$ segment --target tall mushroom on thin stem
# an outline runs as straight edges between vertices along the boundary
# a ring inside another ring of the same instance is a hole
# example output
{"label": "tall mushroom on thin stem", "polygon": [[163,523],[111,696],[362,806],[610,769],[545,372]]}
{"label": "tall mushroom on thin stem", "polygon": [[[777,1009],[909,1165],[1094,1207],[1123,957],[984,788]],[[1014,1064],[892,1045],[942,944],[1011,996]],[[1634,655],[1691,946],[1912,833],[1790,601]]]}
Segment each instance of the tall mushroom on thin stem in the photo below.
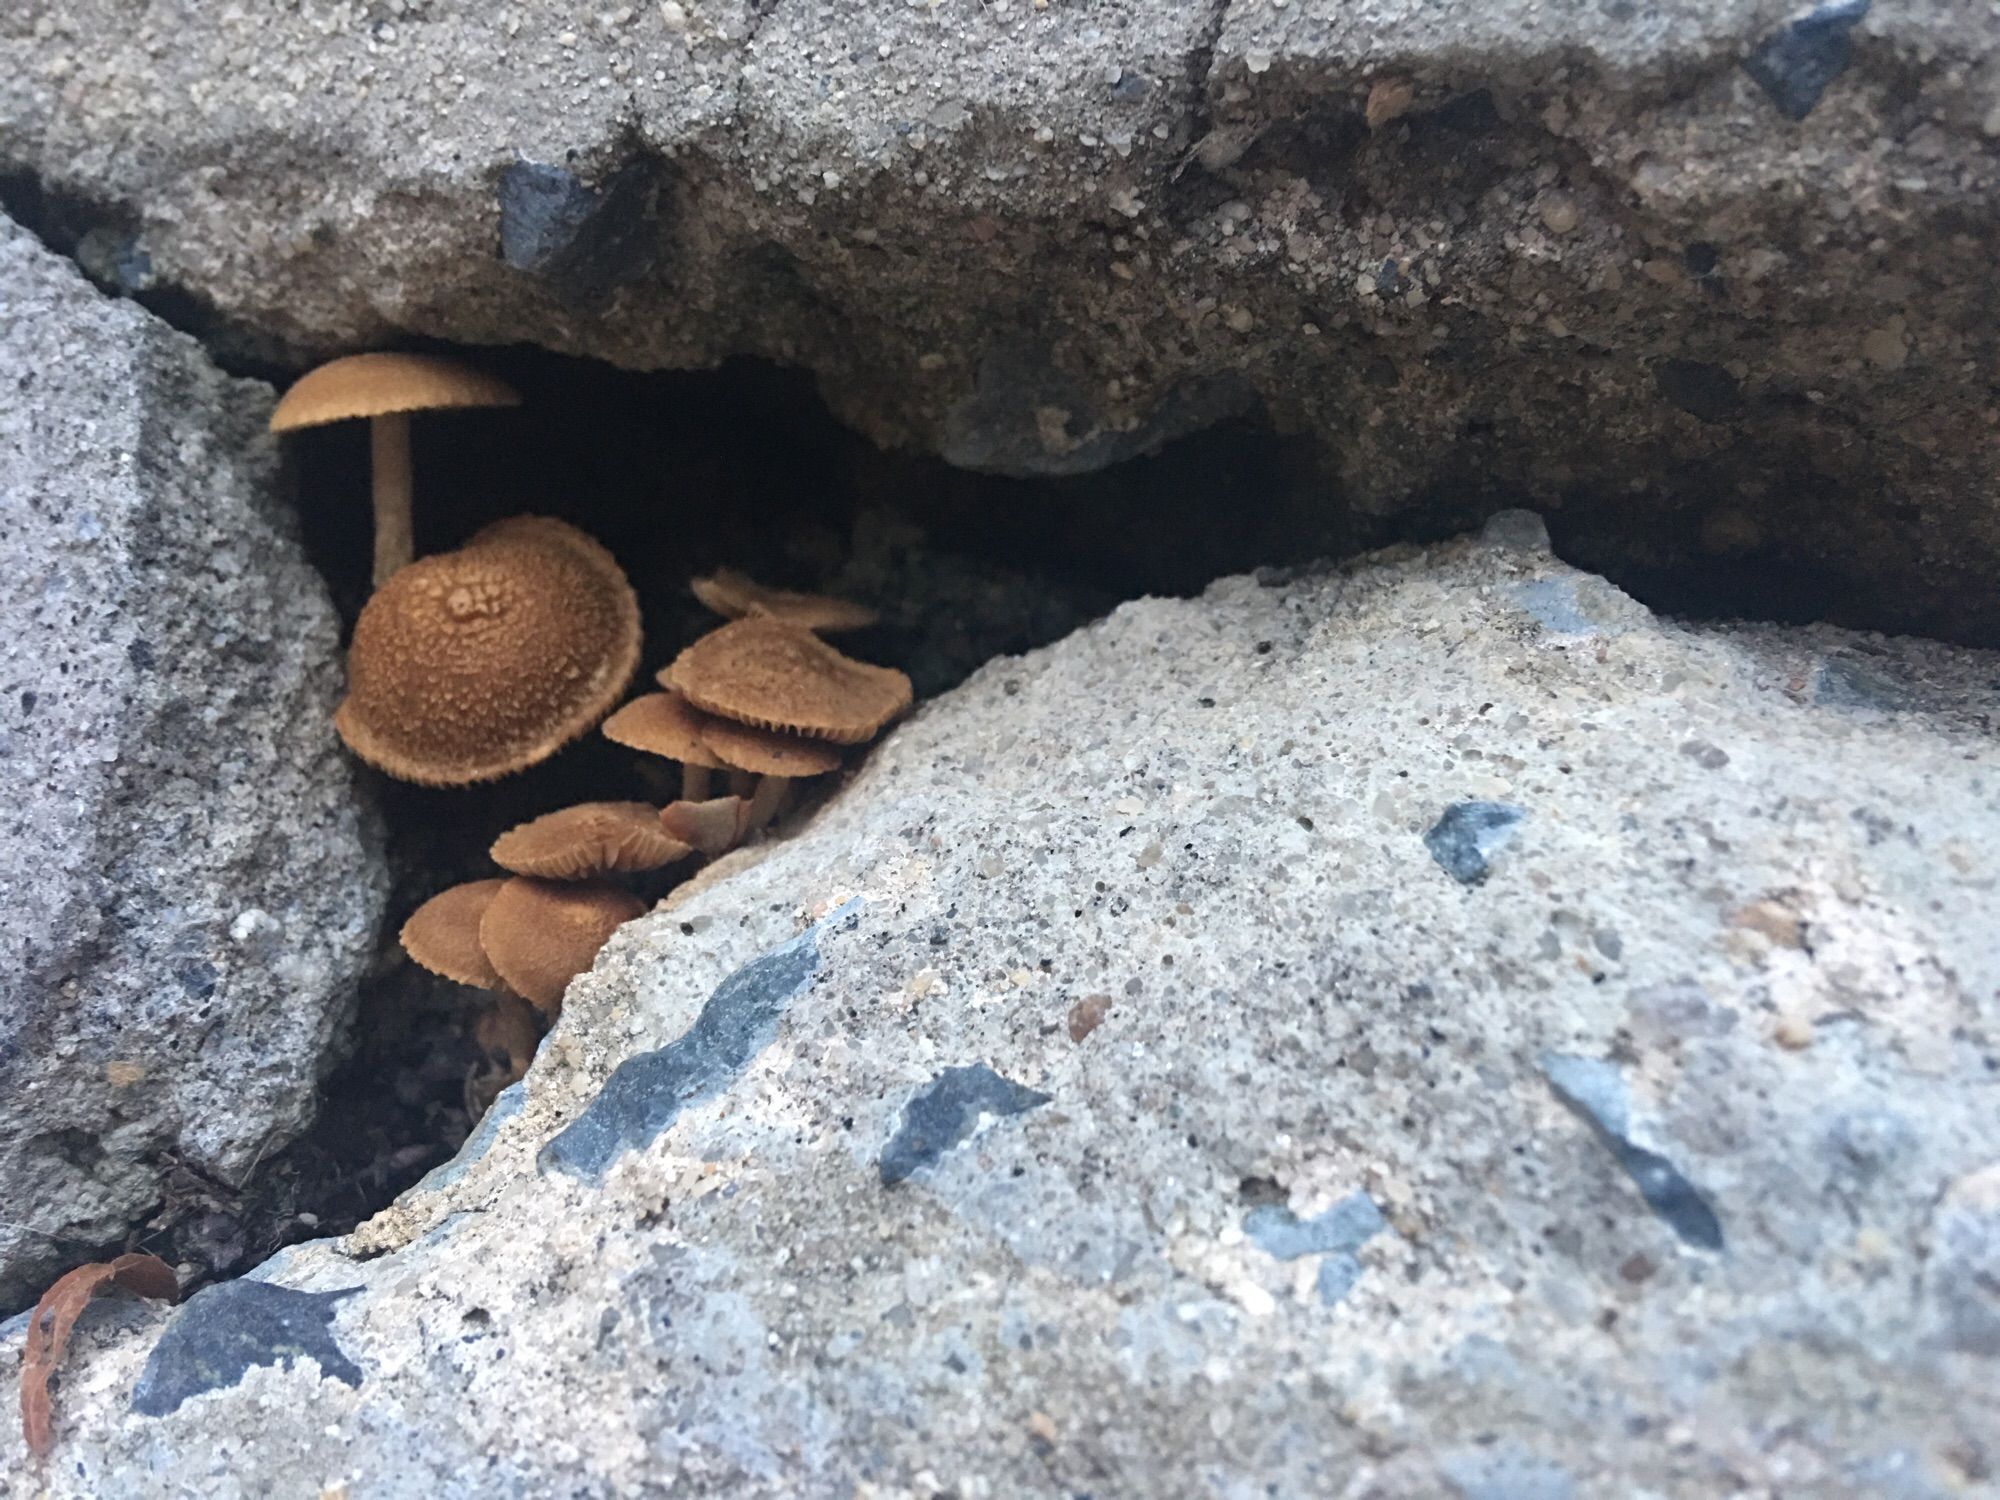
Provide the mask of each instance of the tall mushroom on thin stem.
{"label": "tall mushroom on thin stem", "polygon": [[452,361],[424,355],[371,353],[336,359],[305,374],[287,392],[270,417],[269,430],[280,433],[352,419],[370,418],[374,523],[373,583],[378,588],[414,557],[410,415],[423,410],[518,406],[520,395],[498,379]]}

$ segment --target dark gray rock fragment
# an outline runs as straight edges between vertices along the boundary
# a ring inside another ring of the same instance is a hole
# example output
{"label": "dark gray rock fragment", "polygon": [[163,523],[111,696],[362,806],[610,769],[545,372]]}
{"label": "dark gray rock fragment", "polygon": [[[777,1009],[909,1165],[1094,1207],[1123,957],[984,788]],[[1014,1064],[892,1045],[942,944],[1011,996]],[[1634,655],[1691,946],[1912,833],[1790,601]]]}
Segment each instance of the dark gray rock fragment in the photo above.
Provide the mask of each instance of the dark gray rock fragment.
{"label": "dark gray rock fragment", "polygon": [[567,305],[587,306],[600,302],[617,287],[642,277],[652,266],[658,249],[659,178],[646,164],[634,162],[614,173],[600,188],[589,187],[564,168],[521,160],[502,170],[498,186],[501,256],[507,265],[541,276]]}
{"label": "dark gray rock fragment", "polygon": [[1900,712],[1915,706],[1915,696],[1906,685],[1897,681],[1881,670],[1849,657],[1829,656],[1819,662],[1813,674],[1810,686],[1812,701],[1819,706],[1870,709],[1885,712]]}
{"label": "dark gray rock fragment", "polygon": [[744,966],[719,984],[688,1031],[666,1046],[625,1059],[614,1071],[585,1110],[543,1148],[537,1161],[542,1169],[593,1180],[622,1152],[647,1146],[674,1122],[683,1108],[721,1092],[772,1038],[783,1010],[808,984],[819,963],[818,936],[832,924],[849,922],[859,907],[852,901],[789,942]]}
{"label": "dark gray rock fragment", "polygon": [[1281,1204],[1261,1204],[1251,1209],[1242,1221],[1245,1234],[1258,1248],[1278,1259],[1291,1260],[1307,1254],[1352,1251],[1384,1227],[1383,1216],[1368,1194],[1357,1190],[1314,1218],[1302,1220]]}
{"label": "dark gray rock fragment", "polygon": [[1532,553],[1547,553],[1552,549],[1546,522],[1538,512],[1523,508],[1510,508],[1493,513],[1482,525],[1480,537],[1485,544],[1503,549]]}
{"label": "dark gray rock fragment", "polygon": [[1624,1080],[1615,1066],[1602,1060],[1548,1053],[1539,1060],[1541,1069],[1557,1099],[1593,1129],[1631,1178],[1649,1207],[1685,1242],[1703,1249],[1722,1250],[1724,1238],[1718,1218],[1700,1191],[1667,1158],[1631,1140],[1629,1133],[1629,1113]]}
{"label": "dark gray rock fragment", "polygon": [[880,1181],[891,1187],[940,1160],[945,1153],[966,1141],[975,1131],[982,1115],[1002,1117],[1020,1114],[1048,1102],[1051,1096],[1005,1079],[983,1063],[945,1070],[905,1106],[899,1127],[879,1158]]}
{"label": "dark gray rock fragment", "polygon": [[364,1377],[360,1368],[347,1358],[332,1335],[331,1324],[338,1303],[361,1288],[348,1288],[322,1293],[306,1292],[243,1278],[202,1289],[179,1311],[154,1347],[133,1393],[132,1410],[143,1416],[166,1416],[194,1396],[234,1386],[252,1367],[279,1365],[310,1356],[324,1376],[357,1388]]}
{"label": "dark gray rock fragment", "polygon": [[1847,68],[1852,53],[1851,30],[1869,11],[1870,0],[1828,0],[1771,33],[1743,63],[1744,69],[1757,82],[1783,115],[1793,120],[1803,120],[1815,106],[1830,83]]}
{"label": "dark gray rock fragment", "polygon": [[1517,825],[1527,816],[1524,809],[1512,804],[1487,801],[1467,801],[1451,805],[1424,837],[1424,842],[1437,864],[1462,885],[1474,886],[1482,884],[1490,873],[1489,858],[1511,839]]}

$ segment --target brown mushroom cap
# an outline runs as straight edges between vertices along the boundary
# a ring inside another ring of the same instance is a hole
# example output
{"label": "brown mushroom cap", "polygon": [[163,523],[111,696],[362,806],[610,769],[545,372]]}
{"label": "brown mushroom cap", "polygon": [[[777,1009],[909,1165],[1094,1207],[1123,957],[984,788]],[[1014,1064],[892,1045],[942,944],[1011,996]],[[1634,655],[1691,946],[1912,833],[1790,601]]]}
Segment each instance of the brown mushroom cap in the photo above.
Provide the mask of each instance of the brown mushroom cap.
{"label": "brown mushroom cap", "polygon": [[601,731],[609,740],[624,746],[710,770],[725,769],[727,765],[710,750],[703,737],[704,724],[710,722],[675,692],[644,694],[613,713],[601,726]]}
{"label": "brown mushroom cap", "polygon": [[841,764],[840,752],[825,741],[813,740],[709,716],[701,727],[703,742],[728,767],[764,776],[799,778],[818,776],[838,769]]}
{"label": "brown mushroom cap", "polygon": [[691,590],[705,607],[730,619],[761,613],[816,632],[838,632],[865,628],[877,622],[878,612],[863,605],[840,598],[786,590],[762,585],[734,569],[718,568],[710,577],[691,579]]}
{"label": "brown mushroom cap", "polygon": [[400,941],[410,958],[424,969],[461,984],[489,990],[504,989],[505,983],[485,954],[480,941],[481,920],[506,881],[502,879],[484,879],[452,887],[425,901],[401,928]]}
{"label": "brown mushroom cap", "polygon": [[543,760],[596,723],[621,696],[638,663],[642,635],[636,597],[615,560],[598,543],[560,522],[534,517],[532,526],[490,528],[461,550],[420,559],[394,574],[369,600],[357,622],[348,660],[349,693],[335,714],[336,729],[356,755],[394,777],[427,785],[461,785],[505,776]]}
{"label": "brown mushroom cap", "polygon": [[417,354],[367,353],[334,360],[311,371],[294,383],[275,407],[269,422],[270,431],[283,432],[351,419],[443,408],[510,407],[520,405],[521,396],[503,381],[453,361]]}
{"label": "brown mushroom cap", "polygon": [[691,855],[694,849],[668,836],[653,805],[642,802],[591,802],[564,808],[522,824],[506,832],[491,846],[491,858],[502,867],[517,874],[560,880],[575,880],[602,873],[650,871]]}
{"label": "brown mushroom cap", "polygon": [[599,950],[622,923],[644,914],[646,905],[625,891],[601,882],[568,883],[518,877],[506,881],[488,906],[480,925],[480,940],[496,972],[513,989],[545,1012],[555,1012],[571,979],[590,968]]}
{"label": "brown mushroom cap", "polygon": [[703,712],[748,724],[846,744],[863,742],[910,705],[913,693],[909,678],[899,671],[858,662],[834,649],[808,630],[767,616],[748,616],[717,629],[687,647],[659,678]]}

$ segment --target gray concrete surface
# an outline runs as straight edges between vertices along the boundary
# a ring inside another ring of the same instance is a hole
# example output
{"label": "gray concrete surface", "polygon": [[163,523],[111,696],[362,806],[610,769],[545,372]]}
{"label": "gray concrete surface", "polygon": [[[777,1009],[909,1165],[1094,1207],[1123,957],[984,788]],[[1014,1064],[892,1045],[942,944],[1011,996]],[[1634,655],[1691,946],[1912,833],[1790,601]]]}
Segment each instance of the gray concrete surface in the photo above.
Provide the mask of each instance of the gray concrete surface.
{"label": "gray concrete surface", "polygon": [[0,1398],[0,1485],[55,1495],[1445,1496],[1948,1496],[1993,1488],[2000,1122],[1993,1107],[2000,1000],[2000,757],[1994,656],[1831,631],[1676,627],[1539,549],[1534,519],[1512,516],[1479,538],[1298,575],[1224,579],[1196,601],[1140,601],[1032,657],[997,660],[894,732],[814,819],[612,939],[496,1131],[347,1241],[292,1249],[245,1291],[85,1329],[63,1389],[57,1456],[32,1480]]}
{"label": "gray concrete surface", "polygon": [[173,1193],[236,1185],[310,1118],[314,1088],[372,951],[387,886],[378,837],[328,723],[340,683],[336,620],[281,494],[268,386],[223,377],[192,340],[92,288],[73,267],[0,218],[0,833],[0,1311],[32,1301],[48,1278],[124,1235]]}

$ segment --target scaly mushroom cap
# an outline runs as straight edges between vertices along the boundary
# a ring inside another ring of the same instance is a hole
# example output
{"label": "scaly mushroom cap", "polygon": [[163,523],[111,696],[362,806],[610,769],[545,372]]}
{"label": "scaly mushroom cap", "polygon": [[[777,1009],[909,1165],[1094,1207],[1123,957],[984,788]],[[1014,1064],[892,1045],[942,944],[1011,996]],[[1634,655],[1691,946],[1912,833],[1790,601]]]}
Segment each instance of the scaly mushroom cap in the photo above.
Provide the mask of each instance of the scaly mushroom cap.
{"label": "scaly mushroom cap", "polygon": [[504,989],[505,983],[488,959],[480,943],[480,927],[484,914],[507,881],[487,878],[451,887],[423,903],[401,928],[400,942],[411,959],[426,970],[461,984],[489,990]]}
{"label": "scaly mushroom cap", "polygon": [[557,810],[507,831],[490,847],[493,862],[516,874],[559,880],[576,880],[603,873],[651,871],[693,854],[693,848],[668,836],[653,805],[642,802],[591,802]]}
{"label": "scaly mushroom cap", "polygon": [[416,354],[368,353],[336,359],[307,373],[291,386],[272,413],[268,428],[276,433],[352,419],[432,409],[519,406],[521,398],[510,386],[494,377],[449,360]]}
{"label": "scaly mushroom cap", "polygon": [[843,744],[862,743],[909,706],[913,695],[910,681],[903,672],[854,661],[801,627],[766,616],[748,616],[717,629],[688,647],[660,675],[660,680],[704,712],[735,721]]}
{"label": "scaly mushroom cap", "polygon": [[703,738],[704,723],[709,721],[675,692],[644,694],[613,713],[601,727],[601,733],[617,744],[709,770],[726,769],[726,764],[709,749]]}
{"label": "scaly mushroom cap", "polygon": [[714,612],[731,619],[762,613],[815,632],[829,633],[867,628],[878,620],[877,612],[863,605],[835,597],[810,594],[764,586],[733,569],[719,568],[710,577],[691,579],[690,588],[702,604]]}
{"label": "scaly mushroom cap", "polygon": [[368,601],[356,625],[348,660],[349,691],[334,718],[340,736],[361,759],[397,778],[433,786],[462,785],[501,777],[542,761],[595,724],[621,696],[638,664],[642,633],[636,597],[615,560],[598,543],[560,522],[534,517],[530,526],[505,523],[482,532],[462,549],[418,560],[394,574]]}
{"label": "scaly mushroom cap", "polygon": [[506,881],[488,906],[479,928],[482,945],[497,974],[513,989],[545,1012],[556,1013],[570,980],[589,969],[600,949],[621,924],[645,913],[645,904],[623,890],[600,882],[568,883],[518,877]]}
{"label": "scaly mushroom cap", "polygon": [[821,775],[838,769],[842,762],[839,751],[825,741],[812,740],[709,716],[701,727],[702,738],[709,750],[731,768],[765,776],[801,778]]}
{"label": "scaly mushroom cap", "polygon": [[748,800],[733,795],[698,802],[676,801],[661,809],[659,817],[663,829],[672,837],[709,856],[719,855],[733,846],[746,832]]}

